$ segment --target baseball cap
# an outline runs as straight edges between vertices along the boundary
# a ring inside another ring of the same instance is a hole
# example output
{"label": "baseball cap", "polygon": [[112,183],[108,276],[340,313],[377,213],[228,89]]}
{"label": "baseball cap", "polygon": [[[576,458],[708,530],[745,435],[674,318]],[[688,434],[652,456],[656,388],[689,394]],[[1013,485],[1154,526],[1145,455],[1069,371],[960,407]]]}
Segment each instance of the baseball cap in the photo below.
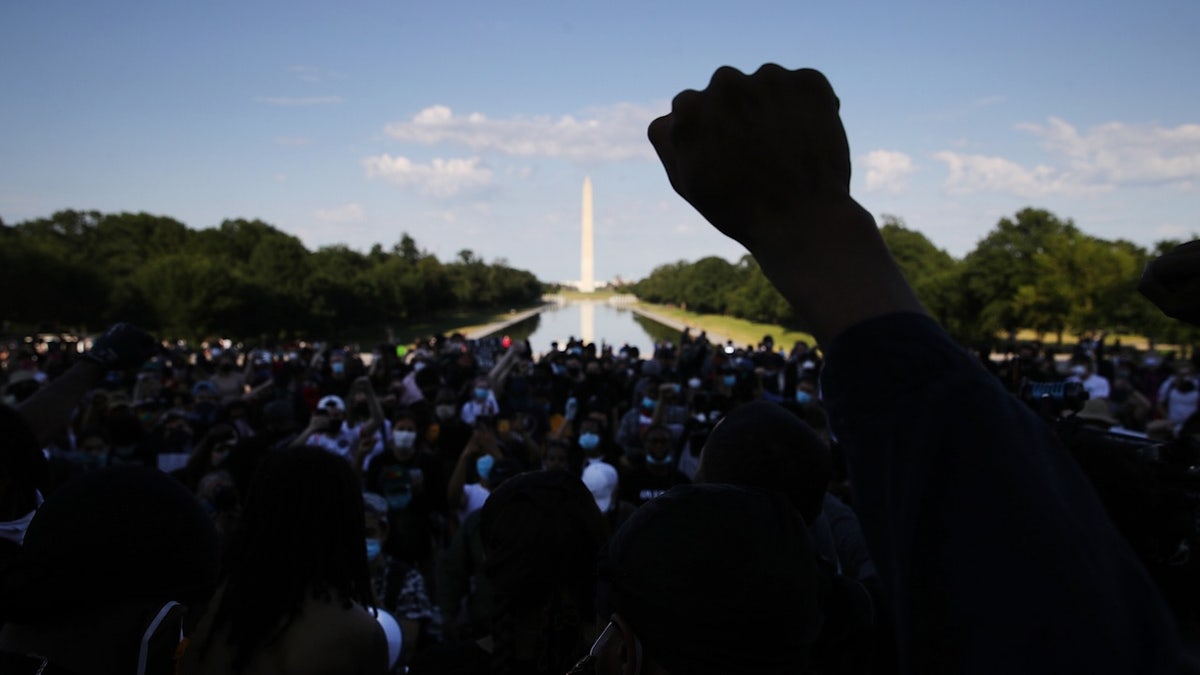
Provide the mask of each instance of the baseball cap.
{"label": "baseball cap", "polygon": [[596,462],[588,465],[583,471],[582,480],[592,494],[600,511],[607,512],[611,507],[618,480],[618,475],[615,468],[605,462]]}
{"label": "baseball cap", "polygon": [[340,397],[335,395],[327,395],[319,400],[318,405],[318,409],[330,408],[331,407],[344,412],[346,408],[344,400]]}

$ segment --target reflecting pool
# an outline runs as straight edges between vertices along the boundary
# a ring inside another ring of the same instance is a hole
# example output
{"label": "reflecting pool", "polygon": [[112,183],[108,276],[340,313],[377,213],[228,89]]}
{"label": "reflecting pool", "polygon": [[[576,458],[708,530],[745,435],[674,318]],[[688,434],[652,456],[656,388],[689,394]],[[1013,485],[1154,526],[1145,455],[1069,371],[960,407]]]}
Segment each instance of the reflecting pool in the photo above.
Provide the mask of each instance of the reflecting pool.
{"label": "reflecting pool", "polygon": [[637,347],[643,359],[653,353],[653,345],[657,342],[666,341],[677,342],[680,334],[676,330],[645,318],[620,305],[616,305],[603,301],[573,301],[563,305],[549,307],[538,315],[510,327],[502,332],[517,340],[529,338],[532,350],[539,355],[549,352],[552,342],[558,342],[561,348],[572,337],[595,343],[598,348],[605,344],[612,345],[615,351],[625,344]]}

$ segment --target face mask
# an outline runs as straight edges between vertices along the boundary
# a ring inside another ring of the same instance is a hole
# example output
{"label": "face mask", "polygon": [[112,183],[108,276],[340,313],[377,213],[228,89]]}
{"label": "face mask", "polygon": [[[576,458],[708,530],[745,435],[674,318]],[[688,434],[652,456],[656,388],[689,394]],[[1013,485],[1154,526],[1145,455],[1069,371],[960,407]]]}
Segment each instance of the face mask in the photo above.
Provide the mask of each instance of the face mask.
{"label": "face mask", "polygon": [[475,398],[481,400],[487,399],[489,393],[489,389],[485,387],[476,387],[474,391]]}
{"label": "face mask", "polygon": [[582,449],[587,450],[591,450],[597,448],[600,442],[600,438],[598,434],[588,432],[580,434],[579,438],[579,444]]}
{"label": "face mask", "polygon": [[688,380],[688,387],[695,390],[700,388],[702,383],[699,378],[692,378]]}
{"label": "face mask", "polygon": [[723,378],[723,382],[725,386],[731,387],[736,384],[736,375],[725,375]]}
{"label": "face mask", "polygon": [[669,454],[660,459],[656,459],[653,455],[647,454],[645,458],[647,465],[661,466],[670,464],[674,459],[672,454]]}
{"label": "face mask", "polygon": [[98,454],[90,452],[79,452],[75,457],[75,461],[86,470],[104,468],[108,462],[108,453]]}
{"label": "face mask", "polygon": [[366,553],[368,561],[372,561],[378,558],[382,550],[382,543],[379,539],[373,538],[367,538],[365,541],[366,549]]}
{"label": "face mask", "polygon": [[403,510],[408,506],[412,499],[412,495],[411,491],[405,491],[399,493],[391,494],[386,497],[387,504],[390,510]]}
{"label": "face mask", "polygon": [[369,404],[364,402],[353,405],[352,412],[356,417],[366,417],[370,416],[370,411]]}
{"label": "face mask", "polygon": [[488,480],[489,474],[495,463],[495,459],[490,455],[482,455],[476,462],[476,469],[481,480]]}
{"label": "face mask", "polygon": [[414,446],[417,432],[408,430],[397,430],[393,432],[393,443],[397,448],[404,449],[410,449]]}
{"label": "face mask", "polygon": [[653,410],[656,405],[656,401],[653,399],[648,397],[644,397],[642,401],[642,407],[647,410]]}
{"label": "face mask", "polygon": [[331,369],[332,373],[337,374],[343,374],[345,371],[345,364],[342,362],[333,362],[331,365]]}
{"label": "face mask", "polygon": [[1071,371],[1075,376],[1082,377],[1085,375],[1086,371],[1085,367],[1081,366],[1076,366],[1071,369]]}
{"label": "face mask", "polygon": [[812,397],[807,391],[801,390],[796,390],[795,395],[796,401],[801,404],[805,404],[812,401]]}

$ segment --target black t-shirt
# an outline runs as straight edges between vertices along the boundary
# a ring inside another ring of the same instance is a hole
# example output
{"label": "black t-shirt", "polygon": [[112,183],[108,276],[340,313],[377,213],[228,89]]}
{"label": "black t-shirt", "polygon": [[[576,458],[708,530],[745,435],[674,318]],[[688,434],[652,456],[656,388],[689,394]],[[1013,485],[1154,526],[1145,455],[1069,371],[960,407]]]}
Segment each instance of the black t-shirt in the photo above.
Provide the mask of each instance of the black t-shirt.
{"label": "black t-shirt", "polygon": [[390,531],[386,544],[387,552],[397,558],[414,564],[426,559],[432,554],[433,516],[445,502],[444,495],[439,499],[438,488],[442,483],[436,459],[429,455],[417,452],[407,462],[401,462],[390,452],[384,451],[370,463],[364,477],[364,483],[368,490],[380,494],[388,503],[388,519]]}
{"label": "black t-shirt", "polygon": [[633,468],[621,477],[620,493],[622,499],[638,506],[676,486],[691,483],[686,475],[673,468],[663,475],[652,473],[646,466],[643,459],[634,462]]}

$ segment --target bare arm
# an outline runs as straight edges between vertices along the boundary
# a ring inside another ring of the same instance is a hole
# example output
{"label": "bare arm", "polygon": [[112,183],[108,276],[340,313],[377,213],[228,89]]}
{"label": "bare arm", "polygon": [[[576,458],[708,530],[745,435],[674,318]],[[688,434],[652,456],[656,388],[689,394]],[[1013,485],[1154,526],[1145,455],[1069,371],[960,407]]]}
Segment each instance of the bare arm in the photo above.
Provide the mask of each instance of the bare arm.
{"label": "bare arm", "polygon": [[686,90],[674,98],[671,113],[652,122],[648,133],[674,189],[721,232],[743,244],[758,261],[769,280],[784,295],[819,342],[825,344],[848,327],[871,317],[902,311],[924,313],[924,309],[894,263],[870,214],[849,195],[850,164],[848,143],[838,113],[840,103],[825,77],[812,69],[790,71],[769,63],[750,76],[727,66],[715,72],[706,90]]}

